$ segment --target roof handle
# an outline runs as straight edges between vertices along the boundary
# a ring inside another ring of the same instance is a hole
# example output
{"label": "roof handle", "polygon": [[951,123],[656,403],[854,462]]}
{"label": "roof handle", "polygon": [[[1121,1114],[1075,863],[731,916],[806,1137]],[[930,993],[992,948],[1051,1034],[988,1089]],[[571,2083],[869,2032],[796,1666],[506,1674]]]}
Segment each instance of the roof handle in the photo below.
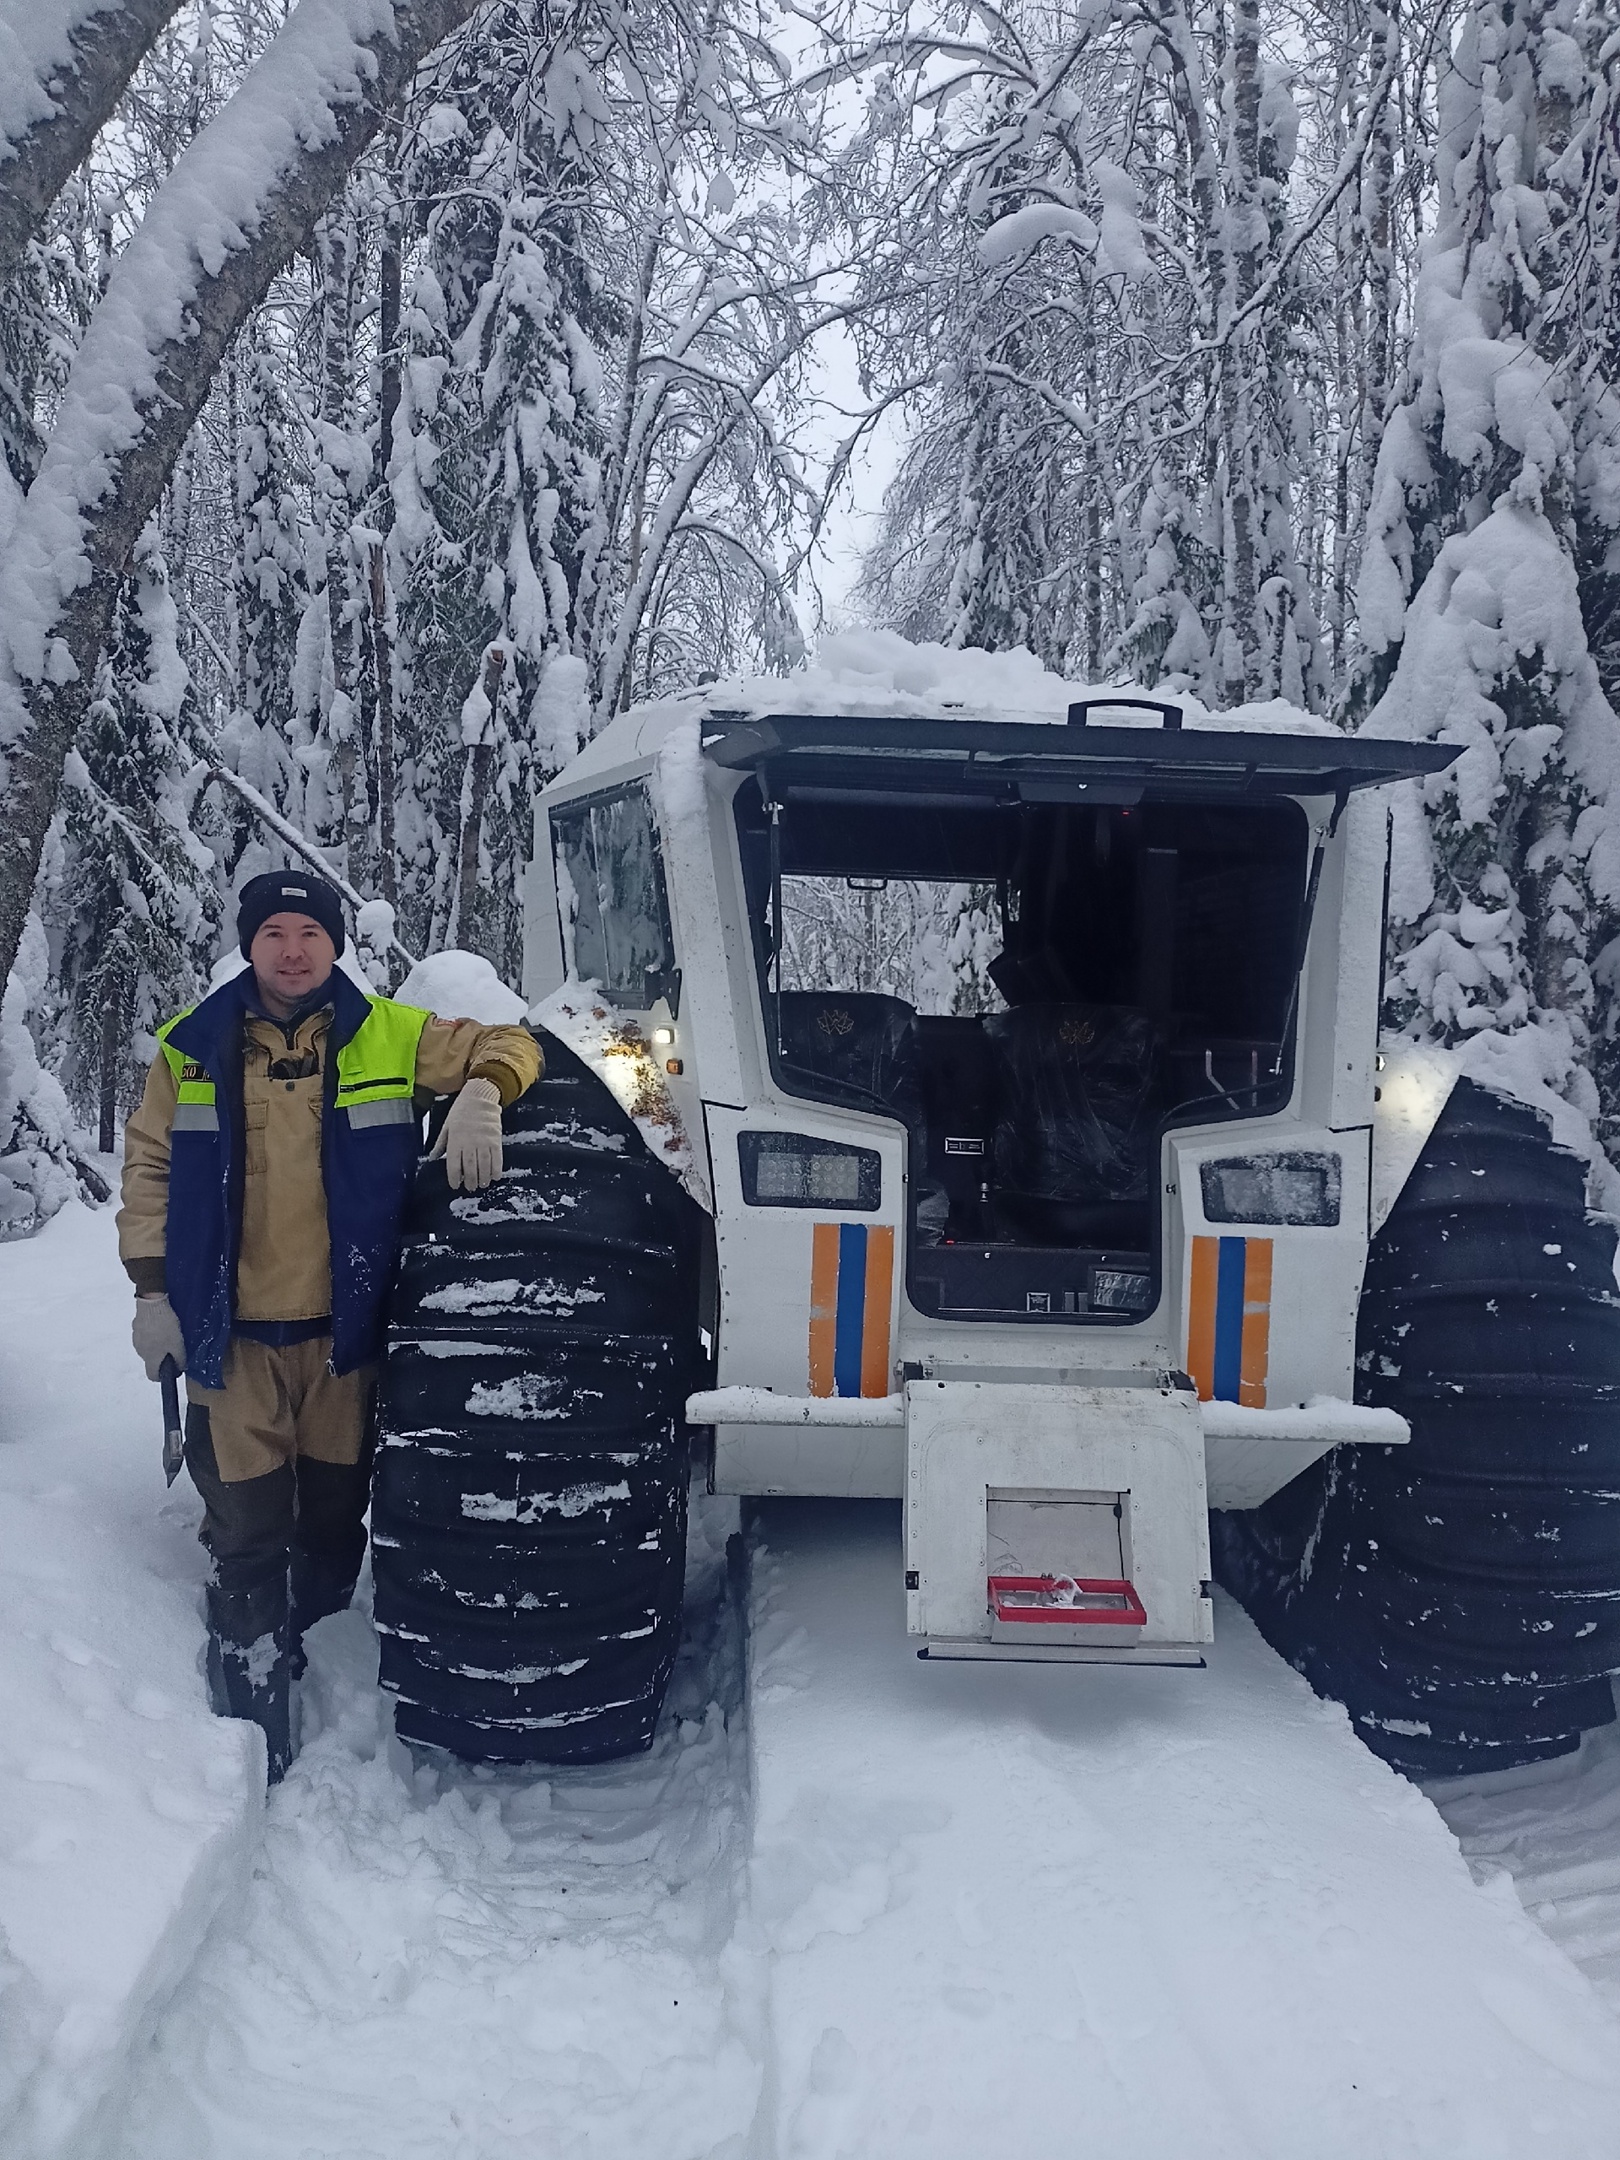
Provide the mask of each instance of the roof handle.
{"label": "roof handle", "polygon": [[1168,731],[1181,731],[1184,711],[1179,705],[1131,696],[1108,696],[1087,698],[1070,703],[1067,714],[1068,725],[1078,727],[1088,726],[1088,714],[1094,709],[1138,709],[1156,713],[1160,716],[1163,728]]}

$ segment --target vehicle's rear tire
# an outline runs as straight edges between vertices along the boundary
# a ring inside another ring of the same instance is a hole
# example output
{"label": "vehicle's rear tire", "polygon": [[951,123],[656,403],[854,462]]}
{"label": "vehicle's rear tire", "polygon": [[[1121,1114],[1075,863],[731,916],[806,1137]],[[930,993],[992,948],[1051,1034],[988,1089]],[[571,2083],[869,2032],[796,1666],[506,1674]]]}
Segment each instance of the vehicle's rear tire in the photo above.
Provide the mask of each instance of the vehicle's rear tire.
{"label": "vehicle's rear tire", "polygon": [[482,1195],[451,1193],[440,1161],[419,1166],[392,1315],[373,1484],[373,1558],[382,1683],[395,1697],[398,1733],[470,1760],[583,1762],[632,1753],[649,1745],[679,1644],[688,1467],[683,1401],[697,1377],[696,1210],[604,1086],[559,1041],[544,1036],[545,1076],[505,1117],[506,1175]]}
{"label": "vehicle's rear tire", "polygon": [[1458,1084],[1370,1253],[1358,1328],[1358,1399],[1399,1409],[1412,1426],[1406,1448],[1340,1448],[1261,1509],[1211,1517],[1218,1578],[1244,1602],[1268,1639],[1326,1695],[1342,1701],[1369,1747],[1412,1775],[1457,1775],[1560,1755],[1616,1713],[1607,1674],[1620,1666],[1620,1301],[1616,1295],[1613,1227],[1587,1217],[1584,1164],[1556,1146],[1536,1113],[1465,1081]]}

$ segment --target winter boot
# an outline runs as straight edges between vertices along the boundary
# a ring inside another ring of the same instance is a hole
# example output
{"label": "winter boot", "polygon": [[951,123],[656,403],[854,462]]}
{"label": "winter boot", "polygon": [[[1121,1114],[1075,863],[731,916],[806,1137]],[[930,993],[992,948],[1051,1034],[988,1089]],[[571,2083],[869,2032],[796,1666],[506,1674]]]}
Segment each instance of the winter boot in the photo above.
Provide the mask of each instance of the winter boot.
{"label": "winter boot", "polygon": [[296,1463],[297,1517],[291,1556],[292,1646],[294,1677],[301,1677],[305,1668],[304,1635],[317,1621],[347,1609],[352,1599],[366,1546],[364,1519],[369,1499],[369,1462],[346,1466],[301,1456]]}
{"label": "winter boot", "polygon": [[207,1668],[212,1707],[218,1715],[244,1719],[257,1724],[266,1735],[269,1785],[281,1781],[292,1761],[288,1588],[283,1567],[246,1587],[238,1581],[227,1588],[216,1579],[207,1589],[209,1634]]}
{"label": "winter boot", "polygon": [[306,1669],[305,1635],[318,1621],[349,1608],[356,1585],[357,1569],[326,1554],[294,1544],[291,1562],[291,1668],[294,1679],[301,1679]]}

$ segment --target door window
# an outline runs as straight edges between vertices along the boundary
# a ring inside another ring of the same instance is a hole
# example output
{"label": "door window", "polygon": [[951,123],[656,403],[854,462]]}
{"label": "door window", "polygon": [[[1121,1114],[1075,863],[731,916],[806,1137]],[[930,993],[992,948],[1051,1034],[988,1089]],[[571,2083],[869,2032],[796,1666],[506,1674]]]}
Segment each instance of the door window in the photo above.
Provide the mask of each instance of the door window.
{"label": "door window", "polygon": [[666,890],[657,830],[646,788],[638,783],[613,794],[559,807],[551,817],[565,958],[570,979],[597,982],[605,994],[634,1011],[647,1011],[660,995],[673,1000],[678,993]]}

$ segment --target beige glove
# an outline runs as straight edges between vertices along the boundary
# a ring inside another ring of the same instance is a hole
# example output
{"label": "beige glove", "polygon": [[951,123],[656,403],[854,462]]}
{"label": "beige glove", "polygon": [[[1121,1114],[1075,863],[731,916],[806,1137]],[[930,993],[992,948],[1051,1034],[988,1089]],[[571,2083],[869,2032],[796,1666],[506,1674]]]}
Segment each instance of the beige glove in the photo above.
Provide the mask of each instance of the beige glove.
{"label": "beige glove", "polygon": [[148,1379],[159,1380],[161,1363],[165,1356],[173,1357],[178,1370],[184,1370],[186,1359],[184,1339],[177,1317],[166,1295],[147,1294],[136,1297],[132,1333],[133,1346],[144,1365]]}
{"label": "beige glove", "polygon": [[444,1157],[452,1190],[481,1191],[501,1175],[503,1164],[500,1091],[494,1082],[482,1077],[467,1080],[451,1105],[432,1155]]}

